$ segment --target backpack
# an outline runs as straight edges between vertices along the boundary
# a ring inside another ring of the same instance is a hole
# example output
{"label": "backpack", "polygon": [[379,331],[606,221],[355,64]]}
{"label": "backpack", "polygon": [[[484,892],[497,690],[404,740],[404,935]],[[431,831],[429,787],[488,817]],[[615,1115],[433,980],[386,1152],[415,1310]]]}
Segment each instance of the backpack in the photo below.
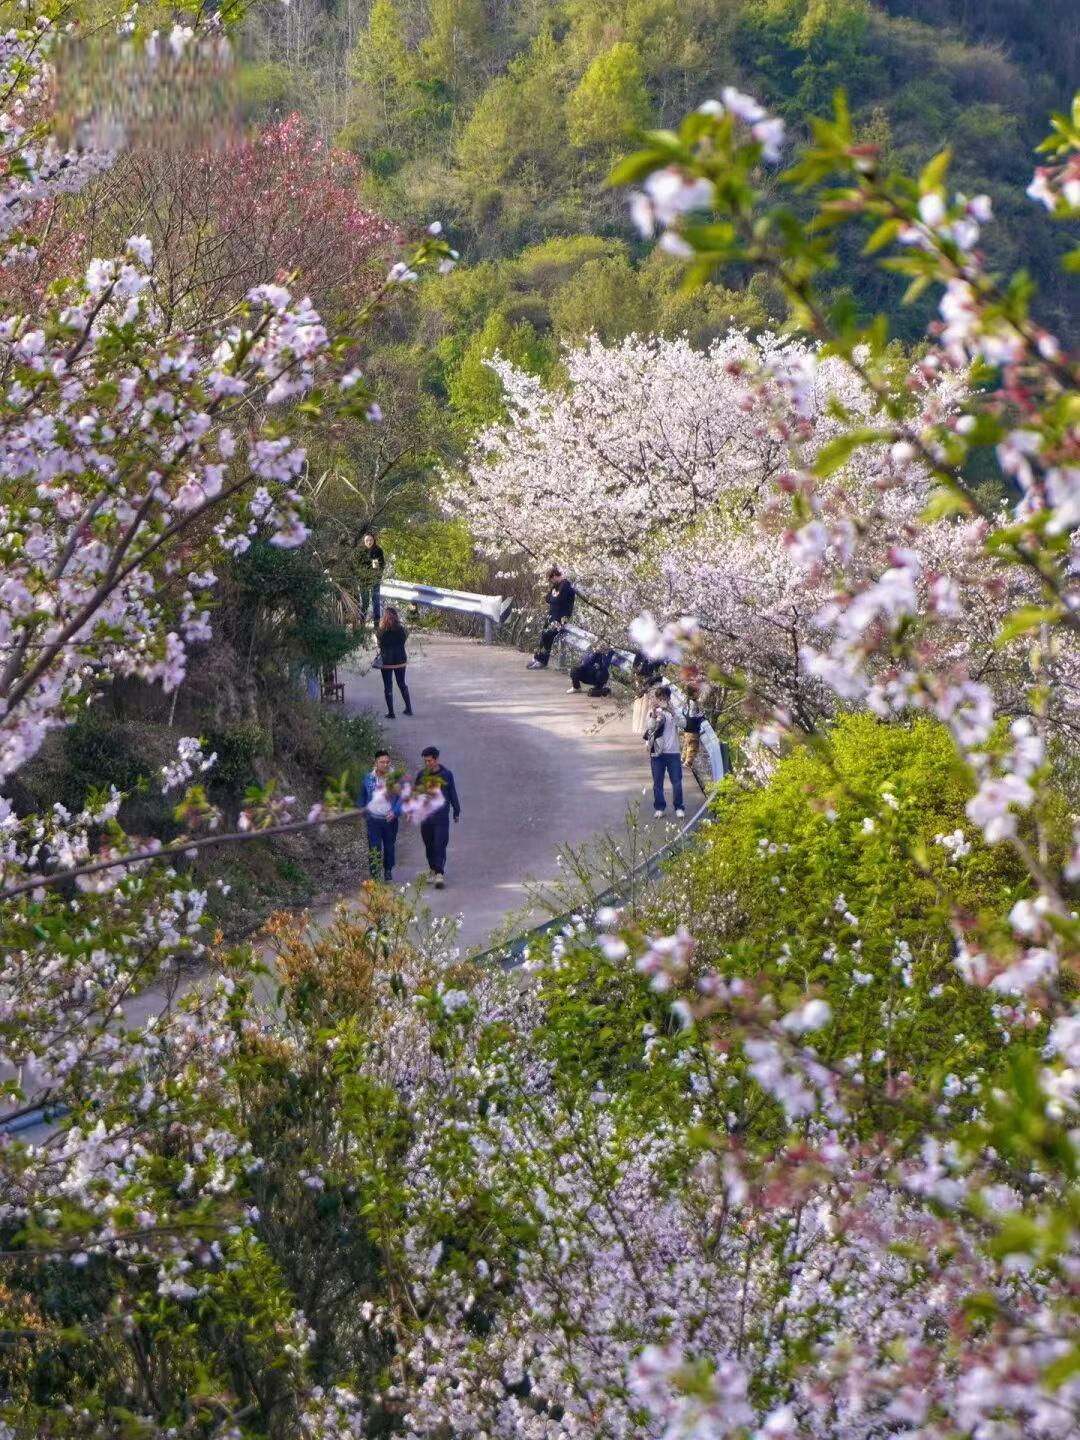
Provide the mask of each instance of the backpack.
{"label": "backpack", "polygon": [[659,753],[657,747],[665,732],[668,717],[667,712],[662,711],[657,713],[648,725],[645,736],[650,757],[654,756]]}

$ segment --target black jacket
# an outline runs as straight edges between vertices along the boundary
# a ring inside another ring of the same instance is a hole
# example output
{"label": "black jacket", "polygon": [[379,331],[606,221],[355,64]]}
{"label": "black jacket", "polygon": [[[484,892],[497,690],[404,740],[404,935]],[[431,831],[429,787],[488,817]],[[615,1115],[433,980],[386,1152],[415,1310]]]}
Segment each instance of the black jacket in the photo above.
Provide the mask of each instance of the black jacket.
{"label": "black jacket", "polygon": [[373,545],[370,549],[361,542],[357,550],[357,567],[365,579],[379,579],[385,567],[385,558],[384,553],[378,544]]}
{"label": "black jacket", "polygon": [[425,768],[418,772],[415,783],[418,787],[433,774],[442,782],[442,788],[446,803],[446,807],[439,809],[429,818],[433,823],[452,813],[455,818],[460,815],[461,809],[453,775],[448,768],[440,764],[433,773]]}
{"label": "black jacket", "polygon": [[583,673],[581,678],[588,678],[593,685],[602,686],[608,684],[613,656],[609,649],[593,649],[586,653],[580,664],[580,669]]}
{"label": "black jacket", "polygon": [[634,650],[632,671],[643,683],[650,684],[661,675],[664,668],[664,660],[649,660],[641,651]]}
{"label": "black jacket", "polygon": [[549,619],[553,622],[568,620],[572,614],[576,597],[576,592],[569,579],[563,578],[551,588],[548,598]]}
{"label": "black jacket", "polygon": [[406,646],[407,632],[404,627],[380,629],[378,633],[378,645],[384,668],[403,666],[407,664]]}

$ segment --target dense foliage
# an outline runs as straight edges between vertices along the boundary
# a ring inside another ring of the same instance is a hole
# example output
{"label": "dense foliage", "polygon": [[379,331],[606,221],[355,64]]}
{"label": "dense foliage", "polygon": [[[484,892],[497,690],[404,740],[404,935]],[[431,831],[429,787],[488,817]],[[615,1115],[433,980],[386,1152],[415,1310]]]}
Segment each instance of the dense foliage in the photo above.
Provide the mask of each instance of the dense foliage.
{"label": "dense foliage", "polygon": [[[348,479],[340,504],[358,520],[375,513],[392,525],[421,507],[426,524],[439,522],[435,478],[441,463],[457,461],[472,434],[500,414],[502,386],[484,362],[496,354],[548,380],[558,371],[560,349],[596,335],[609,344],[631,335],[686,336],[703,349],[735,325],[757,333],[786,319],[787,302],[760,266],[732,267],[688,293],[669,256],[642,244],[603,177],[641,125],[672,125],[695,98],[730,82],[764,94],[800,135],[840,82],[848,88],[858,139],[880,147],[884,163],[914,171],[946,141],[956,147],[960,188],[993,197],[998,222],[988,239],[994,263],[1034,274],[1042,319],[1065,338],[1076,333],[1059,270],[1060,238],[1020,197],[1044,118],[1080,79],[1078,17],[1060,0],[1032,18],[1029,5],[925,5],[913,0],[706,0],[543,0],[517,7],[469,0],[301,0],[286,7],[264,5],[250,18],[244,86],[251,115],[271,123],[299,110],[322,136],[363,158],[363,195],[373,208],[408,227],[439,218],[464,262],[448,284],[421,284],[411,306],[379,332],[372,381],[389,423],[376,444],[371,433],[320,458],[320,466]],[[916,343],[931,313],[925,305],[899,309],[903,285],[842,238],[826,295],[853,297],[863,315],[891,307],[905,342]]]}
{"label": "dense foliage", "polygon": [[[344,784],[310,806],[250,778],[262,737],[244,724],[218,728],[219,753],[189,734],[153,775],[177,838],[134,828],[143,765],[95,723],[102,691],[176,695],[212,636],[211,596],[223,595],[248,646],[273,672],[336,653],[341,634],[319,546],[348,542],[349,497],[409,493],[416,440],[363,478],[347,469],[379,407],[357,371],[358,327],[335,337],[313,305],[270,277],[206,307],[160,304],[153,241],[139,233],[47,288],[24,285],[0,331],[0,649],[0,1042],[8,1110],[0,1156],[0,1416],[8,1435],[121,1440],[328,1440],[385,1435],[702,1440],[1072,1440],[1080,1428],[1076,1273],[1080,832],[1067,762],[1080,526],[1080,364],[1032,312],[1027,281],[998,284],[981,243],[993,204],[950,188],[946,154],[906,180],[838,109],[781,178],[784,119],[727,85],[673,130],[652,133],[618,169],[636,227],[706,282],[720,266],[763,272],[808,339],[733,336],[708,355],[672,340],[585,345],[564,359],[517,332],[538,373],[507,363],[471,478],[524,523],[537,512],[569,542],[583,524],[626,608],[661,577],[669,588],[631,634],[696,692],[744,701],[775,769],[759,784],[726,782],[700,845],[672,866],[646,917],[584,911],[510,974],[460,957],[453,924],[422,924],[379,884],[323,928],[280,918],[271,928],[272,970],[206,939],[208,899],[187,858],[358,817]],[[731,6],[724,38],[692,72],[694,24],[711,35],[720,12],[703,4],[635,11],[653,48],[607,32],[601,7],[571,4],[557,31],[541,5],[519,17],[517,58],[476,91],[453,163],[521,175],[556,206],[574,200],[553,139],[565,131],[585,177],[647,108],[673,54],[690,74],[759,45],[785,105],[798,110],[837,69],[870,94],[879,80],[873,12],[852,1]],[[50,60],[65,42],[48,15],[24,12],[4,38],[4,245],[27,264],[60,195],[85,189],[114,159],[95,147],[64,152],[50,133]],[[434,4],[422,36],[409,35],[392,0],[377,0],[354,40],[366,124],[392,142],[469,87],[473,54],[500,37],[473,8]],[[868,254],[940,311],[914,364],[834,290],[835,268],[869,228]],[[1047,142],[1029,199],[1065,220],[1080,216],[1080,98]],[[81,777],[115,781],[51,806],[25,779],[54,735]],[[700,619],[670,610],[685,570],[704,609],[742,545],[744,594]],[[805,596],[787,670],[750,663],[800,588]],[[387,289],[453,259],[437,231],[390,271]],[[218,33],[201,11],[164,39],[178,61]],[[390,781],[405,816],[423,820],[443,803],[437,790]],[[642,430],[615,485],[627,396]],[[157,82],[162,36],[131,52]],[[969,465],[978,450],[999,483],[977,489]],[[303,6],[285,20],[289,45],[302,40]]]}
{"label": "dense foliage", "polygon": [[[847,87],[861,137],[883,145],[890,161],[911,169],[949,140],[962,157],[964,187],[994,193],[1004,219],[994,243],[999,262],[1033,267],[1057,322],[1067,309],[1053,261],[1058,249],[1051,228],[1030,219],[1014,199],[1044,114],[1077,82],[1077,18],[1067,3],[1041,8],[1035,25],[1028,7],[879,3],[875,0],[822,0],[810,7],[792,0],[703,0],[677,6],[666,0],[541,0],[523,8],[456,0],[424,5],[407,0],[328,4],[311,2],[282,12],[269,7],[255,25],[264,112],[279,108],[301,104],[321,126],[366,157],[372,193],[388,212],[416,224],[436,213],[448,224],[467,259],[505,258],[554,235],[627,233],[618,205],[600,186],[610,159],[642,125],[672,125],[694,97],[722,84],[744,82],[799,128],[827,103],[837,82]],[[894,294],[879,272],[848,251],[843,279],[869,307]]]}

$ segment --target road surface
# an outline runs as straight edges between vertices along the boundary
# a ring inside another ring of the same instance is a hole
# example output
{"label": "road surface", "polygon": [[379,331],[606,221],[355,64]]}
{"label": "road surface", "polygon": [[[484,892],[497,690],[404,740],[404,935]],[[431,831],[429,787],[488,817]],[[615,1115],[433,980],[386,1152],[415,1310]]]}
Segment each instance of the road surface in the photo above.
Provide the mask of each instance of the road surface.
{"label": "road surface", "polygon": [[[455,777],[462,808],[462,822],[451,829],[445,891],[425,885],[421,903],[435,916],[460,916],[459,946],[478,950],[510,922],[517,933],[548,915],[530,906],[529,885],[557,880],[559,852],[605,834],[625,836],[628,806],[642,826],[638,839],[647,851],[657,848],[672,832],[652,818],[647,758],[642,740],[633,734],[627,708],[583,694],[567,694],[568,676],[559,670],[528,671],[522,653],[457,637],[410,636],[408,678],[415,715],[383,721],[383,733],[396,763],[418,771],[423,747],[435,743]],[[377,671],[344,672],[346,709],[384,714],[381,677]],[[419,827],[402,823],[394,882],[414,886],[427,872]],[[126,1025],[143,1025],[168,1003],[163,991],[151,987],[123,1006]],[[23,1077],[28,1093],[34,1093],[33,1067]],[[194,973],[181,982],[181,992],[200,981]],[[38,1141],[50,1127],[38,1121],[33,1138]],[[314,911],[316,917],[332,908],[330,902]]]}
{"label": "road surface", "polygon": [[[649,771],[644,744],[632,733],[627,707],[581,694],[567,695],[567,674],[558,670],[527,671],[525,656],[515,650],[447,636],[413,634],[409,641],[408,681],[415,716],[403,717],[395,686],[397,719],[380,721],[395,762],[419,770],[421,749],[435,743],[455,777],[462,808],[462,823],[451,828],[446,890],[425,889],[425,903],[434,915],[462,915],[461,944],[468,948],[480,946],[509,918],[521,915],[528,906],[527,882],[548,882],[558,877],[558,852],[606,832],[623,832],[628,804],[653,825],[645,794]],[[344,672],[346,707],[384,715],[381,675]],[[428,873],[418,827],[402,823],[394,880],[403,884]]]}

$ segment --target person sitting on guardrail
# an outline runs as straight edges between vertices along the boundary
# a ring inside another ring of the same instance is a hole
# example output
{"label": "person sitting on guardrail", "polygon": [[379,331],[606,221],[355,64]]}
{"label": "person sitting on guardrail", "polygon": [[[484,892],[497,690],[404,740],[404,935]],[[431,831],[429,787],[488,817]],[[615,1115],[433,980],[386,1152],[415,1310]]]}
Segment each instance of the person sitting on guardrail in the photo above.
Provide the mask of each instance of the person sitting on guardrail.
{"label": "person sitting on guardrail", "polygon": [[395,719],[393,692],[393,685],[395,676],[404,706],[404,714],[409,717],[413,714],[409,690],[405,680],[407,663],[406,644],[408,632],[402,624],[397,609],[388,605],[376,633],[379,651],[377,666],[381,671],[388,718]]}
{"label": "person sitting on guardrail", "polygon": [[598,642],[597,646],[586,653],[580,662],[572,667],[570,673],[571,685],[567,693],[580,692],[582,683],[589,685],[589,696],[600,697],[610,693],[608,688],[611,668],[614,658],[614,652],[611,646],[603,642]]}
{"label": "person sitting on guardrail", "polygon": [[378,544],[375,529],[370,525],[365,527],[361,534],[357,558],[360,586],[359,596],[362,621],[366,624],[369,604],[372,610],[373,622],[378,627],[381,617],[381,605],[380,584],[385,565],[384,552]]}
{"label": "person sitting on guardrail", "polygon": [[654,814],[659,819],[667,812],[664,785],[665,774],[670,778],[676,817],[685,815],[682,782],[682,771],[678,722],[671,703],[672,698],[670,686],[659,686],[653,694],[644,736],[648,745],[653,781]]}
{"label": "person sitting on guardrail", "polygon": [[425,781],[432,783],[432,776],[440,782],[446,803],[421,822],[420,829],[430,870],[434,878],[434,887],[441,890],[445,885],[445,869],[450,830],[451,812],[455,824],[460,820],[461,809],[453,773],[440,762],[440,750],[435,746],[429,745],[421,752],[425,767],[416,775],[416,784],[419,788]]}
{"label": "person sitting on guardrail", "polygon": [[576,595],[575,587],[557,566],[552,566],[547,573],[549,588],[547,599],[548,621],[541,635],[539,645],[527,667],[531,669],[546,668],[549,662],[552,647],[557,637],[572,616]]}
{"label": "person sitting on guardrail", "polygon": [[359,799],[364,809],[368,843],[370,871],[373,878],[380,878],[389,883],[392,879],[401,806],[401,799],[391,775],[391,758],[389,752],[382,750],[376,752],[373,770],[364,776]]}

